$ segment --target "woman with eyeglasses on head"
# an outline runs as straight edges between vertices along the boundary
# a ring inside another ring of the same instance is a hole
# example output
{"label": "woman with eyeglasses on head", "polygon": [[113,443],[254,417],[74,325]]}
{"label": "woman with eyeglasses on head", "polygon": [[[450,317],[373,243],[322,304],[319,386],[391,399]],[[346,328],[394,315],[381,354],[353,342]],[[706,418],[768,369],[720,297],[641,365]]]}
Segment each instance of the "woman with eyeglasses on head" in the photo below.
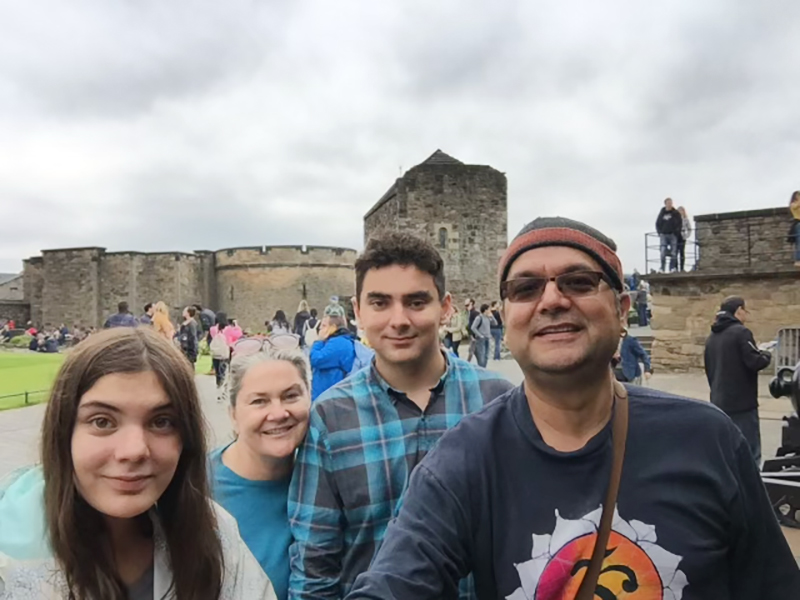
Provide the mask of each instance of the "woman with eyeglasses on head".
{"label": "woman with eyeglasses on head", "polygon": [[234,518],[209,499],[203,420],[192,371],[178,349],[148,328],[119,328],[101,332],[82,343],[67,358],[53,386],[42,429],[42,466],[26,471],[0,493],[0,600],[22,597],[79,600],[194,600],[275,599],[273,586],[239,536]]}
{"label": "woman with eyeglasses on head", "polygon": [[210,459],[213,481],[212,491],[216,500],[237,519],[244,540],[273,583],[279,600],[285,600],[288,594],[289,566],[289,547],[292,541],[287,510],[288,495],[296,451],[307,433],[311,402],[309,383],[309,368],[303,353],[297,350],[278,350],[271,352],[233,358],[228,379],[231,417],[234,425],[235,441],[212,452]]}

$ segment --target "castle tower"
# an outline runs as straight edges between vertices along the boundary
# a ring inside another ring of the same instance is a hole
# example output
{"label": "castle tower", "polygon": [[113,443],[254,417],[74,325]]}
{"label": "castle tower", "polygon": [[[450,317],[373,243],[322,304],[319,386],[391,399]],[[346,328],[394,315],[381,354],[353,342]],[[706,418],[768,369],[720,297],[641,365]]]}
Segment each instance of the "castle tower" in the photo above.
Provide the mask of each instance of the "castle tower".
{"label": "castle tower", "polygon": [[507,181],[505,175],[492,167],[479,165],[467,165],[437,149],[433,155],[398,178],[383,196],[364,216],[365,240],[386,231],[409,231],[432,242],[441,254],[445,262],[446,286],[460,306],[467,297],[474,297],[478,303],[499,299],[496,270],[500,258],[507,245]]}

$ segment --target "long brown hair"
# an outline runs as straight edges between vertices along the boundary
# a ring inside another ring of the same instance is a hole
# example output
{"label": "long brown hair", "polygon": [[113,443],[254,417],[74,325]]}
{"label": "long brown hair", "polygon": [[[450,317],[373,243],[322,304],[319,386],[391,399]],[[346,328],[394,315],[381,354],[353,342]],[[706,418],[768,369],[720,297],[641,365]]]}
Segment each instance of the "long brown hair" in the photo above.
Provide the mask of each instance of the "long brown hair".
{"label": "long brown hair", "polygon": [[166,539],[173,575],[172,588],[178,600],[217,600],[221,592],[224,564],[215,515],[209,500],[204,423],[192,371],[181,353],[165,339],[147,328],[116,328],[101,332],[82,342],[67,357],[53,386],[43,423],[41,456],[45,481],[44,495],[46,519],[52,550],[65,576],[71,600],[105,599],[124,600],[127,595],[108,548],[103,516],[81,497],[75,486],[71,443],[80,398],[103,376],[118,373],[154,372],[175,410],[182,446],[182,451],[173,479],[158,501],[157,508]]}

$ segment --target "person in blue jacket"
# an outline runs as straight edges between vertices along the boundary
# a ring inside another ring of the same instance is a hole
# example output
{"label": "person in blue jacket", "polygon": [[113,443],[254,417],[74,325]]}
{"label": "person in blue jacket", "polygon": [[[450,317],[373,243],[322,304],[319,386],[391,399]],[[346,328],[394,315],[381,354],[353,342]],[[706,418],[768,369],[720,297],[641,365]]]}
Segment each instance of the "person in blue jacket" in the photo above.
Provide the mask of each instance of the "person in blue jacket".
{"label": "person in blue jacket", "polygon": [[644,373],[646,378],[649,379],[652,373],[650,357],[636,337],[629,335],[628,330],[623,330],[620,348],[621,369],[624,377],[624,381],[637,385],[641,385],[642,381],[642,371],[640,363],[644,364]]}
{"label": "person in blue jacket", "polygon": [[312,402],[328,389],[346,378],[353,366],[355,358],[354,338],[347,328],[344,314],[330,314],[325,316],[321,324],[319,338],[311,347],[309,358],[312,369]]}

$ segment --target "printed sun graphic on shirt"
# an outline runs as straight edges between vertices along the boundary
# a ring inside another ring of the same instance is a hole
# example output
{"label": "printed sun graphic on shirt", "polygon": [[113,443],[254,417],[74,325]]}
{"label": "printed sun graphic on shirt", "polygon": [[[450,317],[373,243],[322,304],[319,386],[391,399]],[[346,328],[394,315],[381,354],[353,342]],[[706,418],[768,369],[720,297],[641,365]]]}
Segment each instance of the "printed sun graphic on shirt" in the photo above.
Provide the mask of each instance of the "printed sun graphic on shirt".
{"label": "printed sun graphic on shirt", "polygon": [[[628,522],[621,518],[615,508],[610,536],[594,596],[602,600],[681,600],[687,580],[683,572],[678,569],[681,558],[658,546],[655,527],[636,520]],[[556,525],[552,535],[533,535],[532,559],[515,566],[519,574],[521,585],[506,600],[573,600],[588,569],[597,534],[602,511],[601,507],[582,518],[574,520],[562,519],[556,510]]]}

